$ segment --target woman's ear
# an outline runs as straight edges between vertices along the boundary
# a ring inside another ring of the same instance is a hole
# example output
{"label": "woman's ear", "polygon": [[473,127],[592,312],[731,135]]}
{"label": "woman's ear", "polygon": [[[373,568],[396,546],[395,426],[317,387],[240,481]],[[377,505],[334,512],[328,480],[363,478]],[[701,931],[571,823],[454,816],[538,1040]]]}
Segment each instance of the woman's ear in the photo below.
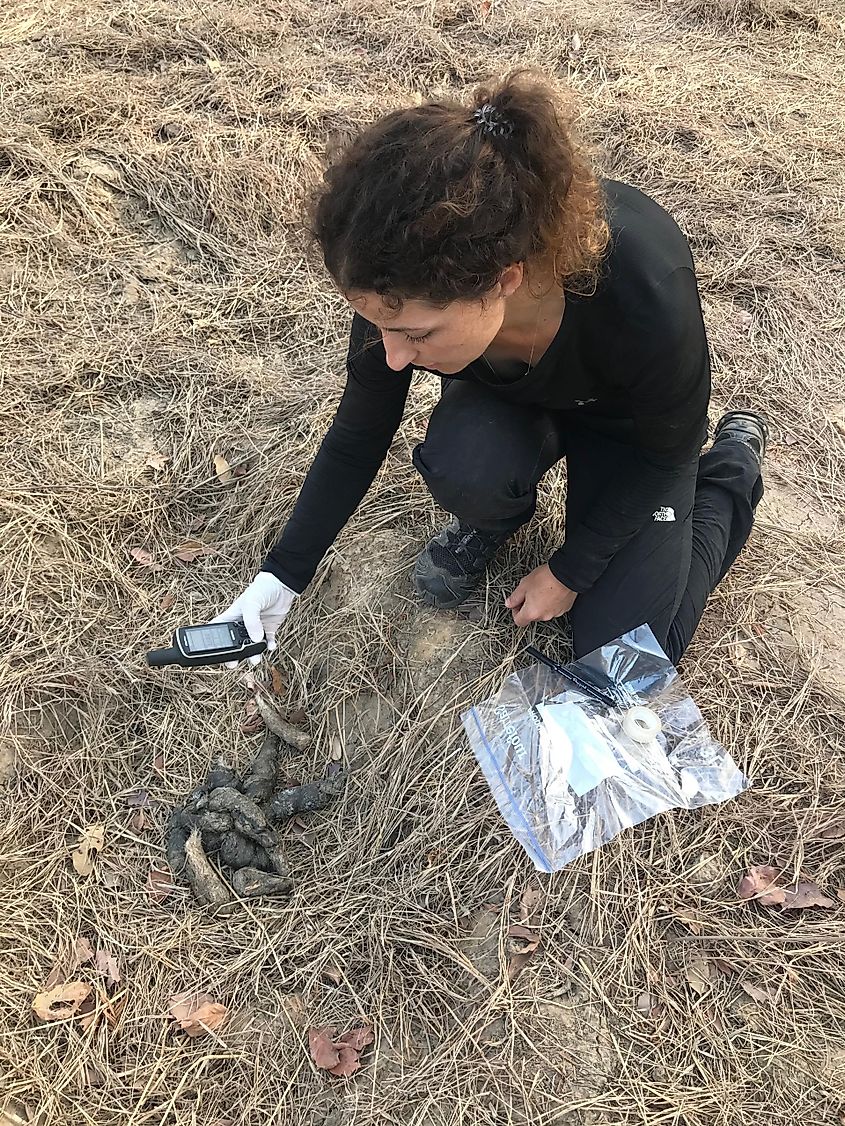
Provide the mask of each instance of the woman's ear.
{"label": "woman's ear", "polygon": [[506,267],[499,276],[499,281],[500,293],[502,297],[509,297],[520,287],[524,279],[524,266],[522,262],[514,263]]}

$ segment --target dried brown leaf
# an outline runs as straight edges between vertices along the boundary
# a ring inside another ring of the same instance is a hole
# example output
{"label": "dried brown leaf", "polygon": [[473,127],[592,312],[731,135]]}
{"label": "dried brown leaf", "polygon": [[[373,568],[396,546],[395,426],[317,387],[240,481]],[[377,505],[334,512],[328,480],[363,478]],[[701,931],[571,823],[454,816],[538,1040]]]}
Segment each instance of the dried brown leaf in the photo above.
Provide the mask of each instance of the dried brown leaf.
{"label": "dried brown leaf", "polygon": [[191,563],[204,556],[209,554],[213,554],[215,550],[211,545],[206,544],[201,541],[196,539],[186,541],[173,550],[173,556],[174,558],[187,563]]}
{"label": "dried brown leaf", "polygon": [[366,1047],[374,1042],[375,1036],[372,1027],[368,1025],[365,1025],[347,1032],[341,1035],[336,1042],[338,1046],[341,1044],[347,1045],[359,1053]]}
{"label": "dried brown leaf", "polygon": [[44,1022],[71,1018],[77,1015],[83,1002],[88,998],[92,990],[90,984],[80,981],[71,981],[58,986],[46,992],[39,993],[33,1000],[32,1007],[37,1019]]}
{"label": "dried brown leaf", "polygon": [[285,683],[280,669],[275,666],[271,668],[271,681],[273,694],[279,697],[284,696],[285,692]]}
{"label": "dried brown leaf", "polygon": [[90,940],[86,937],[79,937],[76,941],[74,949],[74,959],[73,970],[88,962],[94,960],[95,956],[95,951],[91,945]]}
{"label": "dried brown leaf", "polygon": [[93,825],[85,828],[78,838],[77,846],[71,853],[72,864],[77,873],[82,876],[89,876],[93,871],[96,859],[104,844],[104,827],[100,825]]}
{"label": "dried brown leaf", "polygon": [[146,830],[147,824],[146,816],[143,809],[136,809],[129,819],[128,826],[133,832],[140,833]]}
{"label": "dried brown leaf", "polygon": [[169,870],[154,867],[149,870],[146,885],[146,891],[149,898],[158,903],[162,903],[172,894],[174,887],[171,874]]}
{"label": "dried brown leaf", "polygon": [[245,703],[240,729],[245,734],[253,734],[263,729],[264,725],[264,721],[258,710],[258,706],[255,698],[249,698]]}
{"label": "dried brown leaf", "polygon": [[165,776],[166,771],[164,751],[157,751],[153,757],[152,766],[153,771],[161,776]]}
{"label": "dried brown leaf", "polygon": [[339,1053],[334,1044],[334,1038],[337,1030],[331,1025],[318,1028],[312,1028],[308,1030],[310,1054],[316,1066],[323,1070],[329,1070],[338,1065],[340,1058]]}
{"label": "dried brown leaf", "polygon": [[216,475],[222,484],[229,484],[232,480],[232,474],[230,464],[223,456],[218,454],[214,456],[213,461]]}
{"label": "dried brown leaf", "polygon": [[335,964],[327,964],[320,972],[322,978],[337,986],[339,986],[343,981],[344,976],[342,971]]}
{"label": "dried brown leaf", "polygon": [[309,848],[315,848],[317,843],[318,839],[316,832],[299,816],[295,816],[288,824],[290,829],[303,845]]}
{"label": "dried brown leaf", "polygon": [[759,1002],[773,1002],[776,998],[775,994],[767,987],[761,987],[748,982],[740,982],[740,985],[744,992],[753,999]]}
{"label": "dried brown leaf", "polygon": [[79,1027],[84,1030],[91,1026],[98,1018],[97,1002],[93,992],[81,1002],[77,1015],[76,1013]]}
{"label": "dried brown leaf", "polygon": [[709,991],[718,976],[718,971],[715,966],[704,957],[697,957],[685,966],[685,978],[689,985],[697,994],[702,995]]}
{"label": "dried brown leaf", "polygon": [[784,909],[802,909],[813,907],[831,908],[836,906],[835,901],[824,894],[814,881],[802,879],[797,884],[794,889],[787,889],[783,905]]}
{"label": "dried brown leaf", "polygon": [[540,943],[540,935],[535,931],[521,924],[513,924],[509,927],[508,934],[509,939],[518,940],[515,944],[516,953],[520,955],[530,954],[537,950]]}
{"label": "dried brown leaf", "polygon": [[168,590],[162,598],[158,608],[163,611],[168,611],[176,604],[176,596],[174,592]]}
{"label": "dried brown leaf", "polygon": [[532,957],[532,953],[522,953],[512,955],[508,961],[507,970],[507,974],[509,982],[514,982],[517,978],[527,966]]}
{"label": "dried brown leaf", "polygon": [[539,912],[543,897],[542,890],[533,885],[527,885],[523,891],[520,900],[520,919],[521,923],[526,924],[530,923],[533,914]]}
{"label": "dried brown leaf", "polygon": [[300,727],[304,726],[307,722],[307,714],[304,708],[300,707],[292,711],[289,716],[289,721],[293,726]]}
{"label": "dried brown leaf", "polygon": [[799,879],[795,885],[790,887],[777,886],[777,881],[782,874],[779,870],[770,865],[752,866],[739,883],[738,892],[741,898],[754,900],[766,906],[779,906],[786,910],[803,909],[814,907],[831,908],[835,906],[835,901],[826,896],[814,881],[807,879]]}
{"label": "dried brown leaf", "polygon": [[737,892],[742,899],[753,899],[765,905],[782,905],[785,899],[785,890],[775,885],[781,871],[770,865],[757,865],[750,867],[746,874],[740,881]]}
{"label": "dried brown leaf", "polygon": [[153,554],[148,549],[139,546],[130,549],[130,554],[132,558],[142,566],[152,566],[154,562]]}
{"label": "dried brown leaf", "polygon": [[48,993],[64,980],[66,973],[65,968],[62,962],[58,961],[52,966],[42,987],[42,993]]}
{"label": "dried brown leaf", "polygon": [[337,1045],[338,1058],[338,1063],[334,1066],[328,1069],[329,1073],[336,1077],[347,1078],[351,1076],[360,1069],[359,1053],[354,1048],[343,1043]]}
{"label": "dried brown leaf", "polygon": [[147,808],[151,807],[152,803],[150,799],[148,791],[140,789],[133,791],[126,795],[126,804],[128,808],[136,809],[141,808]]}
{"label": "dried brown leaf", "polygon": [[121,977],[117,961],[113,954],[105,947],[101,947],[97,950],[94,962],[95,968],[101,975],[105,977],[109,986],[114,986],[120,983]]}
{"label": "dried brown leaf", "polygon": [[228,1010],[225,1006],[217,1002],[207,993],[185,992],[170,998],[170,1013],[179,1026],[189,1037],[196,1038],[218,1030],[225,1020]]}

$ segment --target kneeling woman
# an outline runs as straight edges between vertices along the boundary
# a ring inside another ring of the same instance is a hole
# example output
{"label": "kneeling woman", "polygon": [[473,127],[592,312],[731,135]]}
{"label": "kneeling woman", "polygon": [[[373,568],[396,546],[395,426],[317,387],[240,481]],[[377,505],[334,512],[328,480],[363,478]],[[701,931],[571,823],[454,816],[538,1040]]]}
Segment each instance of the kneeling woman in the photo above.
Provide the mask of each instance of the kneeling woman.
{"label": "kneeling woman", "polygon": [[506,600],[517,626],[570,614],[576,656],[647,622],[675,663],[689,644],[709,595],[745,544],[761,494],[766,425],[751,412],[732,412],[717,423],[713,445],[703,456],[710,388],[708,349],[690,249],[678,226],[660,206],[633,186],[597,179],[573,135],[569,106],[539,74],[518,70],[497,85],[477,91],[472,108],[442,100],[390,113],[360,134],[327,173],[313,200],[310,220],[329,272],[353,309],[345,391],[287,525],[255,579],[221,618],[242,618],[253,637],[274,644],[277,627],[373,481],[399,425],[414,368],[442,377],[442,394],[412,459],[435,499],[453,518],[419,555],[413,575],[417,593],[431,607],[455,608],[476,588],[500,546],[533,517],[539,479],[562,457],[568,462],[564,541],[543,565],[526,574]]}

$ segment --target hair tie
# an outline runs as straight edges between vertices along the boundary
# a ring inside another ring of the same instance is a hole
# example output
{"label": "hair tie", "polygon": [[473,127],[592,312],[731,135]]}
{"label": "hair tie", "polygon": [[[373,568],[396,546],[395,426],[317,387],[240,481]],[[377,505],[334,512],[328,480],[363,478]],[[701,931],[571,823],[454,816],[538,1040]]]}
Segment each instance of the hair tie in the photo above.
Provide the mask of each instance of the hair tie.
{"label": "hair tie", "polygon": [[486,103],[473,112],[473,119],[486,135],[498,137],[508,137],[513,133],[514,127],[513,122],[492,103]]}

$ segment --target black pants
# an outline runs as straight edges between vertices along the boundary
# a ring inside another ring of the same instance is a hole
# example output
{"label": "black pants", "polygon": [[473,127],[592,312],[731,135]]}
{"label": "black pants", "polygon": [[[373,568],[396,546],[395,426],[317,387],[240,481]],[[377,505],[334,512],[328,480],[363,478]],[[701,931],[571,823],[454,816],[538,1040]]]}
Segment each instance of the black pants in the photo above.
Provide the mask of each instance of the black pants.
{"label": "black pants", "polygon": [[[672,661],[677,664],[691,640],[710,594],[729,569],[749,536],[763,488],[756,458],[746,445],[726,439],[688,466],[660,505],[674,509],[675,521],[649,520],[639,533],[615,556],[594,587],[577,598],[570,615],[576,658],[646,622]],[[625,478],[633,456],[632,446],[589,427],[589,421],[575,412],[553,412],[505,402],[475,383],[454,380],[446,383],[441,400],[432,412],[425,441],[414,450],[414,462],[440,507],[480,530],[511,532],[527,522],[535,512],[537,483],[553,464],[567,457],[566,522],[575,525],[582,520],[608,482]]]}

